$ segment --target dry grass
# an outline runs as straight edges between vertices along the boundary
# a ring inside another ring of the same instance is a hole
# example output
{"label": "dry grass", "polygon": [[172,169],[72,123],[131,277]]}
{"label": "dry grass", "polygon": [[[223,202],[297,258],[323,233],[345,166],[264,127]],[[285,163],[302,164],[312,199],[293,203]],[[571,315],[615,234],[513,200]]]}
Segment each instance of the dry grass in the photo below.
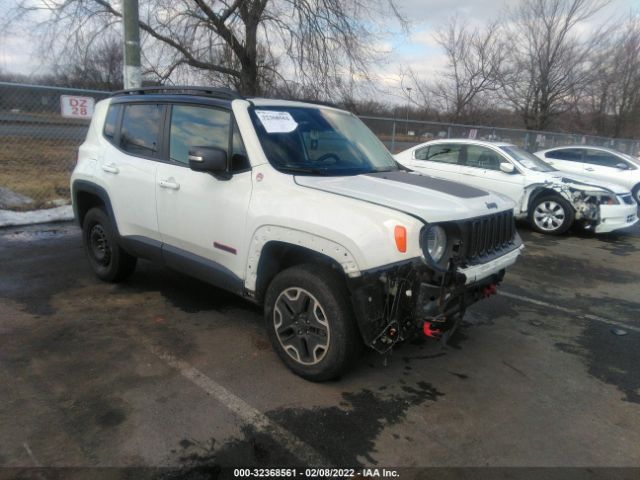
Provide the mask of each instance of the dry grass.
{"label": "dry grass", "polygon": [[51,206],[51,201],[59,199],[69,200],[70,196],[69,185],[69,179],[76,162],[77,152],[77,142],[67,140],[45,139],[36,139],[24,137],[1,137],[0,142],[0,185],[32,198],[35,203],[23,209],[31,209]]}

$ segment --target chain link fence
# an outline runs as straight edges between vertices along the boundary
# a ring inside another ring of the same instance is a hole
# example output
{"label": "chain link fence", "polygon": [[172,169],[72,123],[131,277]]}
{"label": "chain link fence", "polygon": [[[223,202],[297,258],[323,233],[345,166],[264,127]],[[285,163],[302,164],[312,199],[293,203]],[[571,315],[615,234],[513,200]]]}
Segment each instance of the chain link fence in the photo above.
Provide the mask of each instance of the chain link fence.
{"label": "chain link fence", "polygon": [[69,178],[77,160],[77,148],[84,140],[90,120],[91,104],[109,96],[110,92],[17,84],[0,82],[0,209],[17,210],[33,210],[59,206],[70,203]]}
{"label": "chain link fence", "polygon": [[362,120],[383,142],[393,154],[427,141],[437,139],[471,139],[506,142],[517,145],[531,152],[559,146],[574,145],[588,145],[609,147],[628,154],[636,156],[640,153],[640,140],[619,139],[578,134],[567,134],[551,132],[455,124],[364,116],[360,116]]}
{"label": "chain link fence", "polygon": [[[70,203],[69,176],[76,162],[77,148],[84,139],[89,124],[92,104],[109,96],[110,92],[0,82],[0,210],[26,211],[60,206]],[[562,145],[581,144],[607,146],[636,156],[640,150],[640,141],[534,131],[438,123],[363,116],[362,119],[385,144],[391,152],[395,153],[420,143],[439,138],[470,138],[511,142],[531,151]]]}

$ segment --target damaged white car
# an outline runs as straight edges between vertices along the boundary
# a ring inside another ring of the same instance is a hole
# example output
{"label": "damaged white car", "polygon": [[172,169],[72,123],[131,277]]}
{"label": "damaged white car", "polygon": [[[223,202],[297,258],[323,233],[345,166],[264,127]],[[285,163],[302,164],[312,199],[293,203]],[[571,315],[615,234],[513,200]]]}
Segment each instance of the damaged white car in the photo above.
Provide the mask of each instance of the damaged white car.
{"label": "damaged white car", "polygon": [[536,231],[547,234],[560,234],[566,231],[576,222],[597,233],[609,232],[631,226],[638,221],[637,205],[630,191],[618,185],[606,183],[575,174],[558,171],[532,154],[512,144],[461,139],[457,140],[438,140],[420,144],[394,156],[398,162],[417,171],[487,189],[493,190],[513,199],[517,204],[515,212],[516,218],[526,219]]}

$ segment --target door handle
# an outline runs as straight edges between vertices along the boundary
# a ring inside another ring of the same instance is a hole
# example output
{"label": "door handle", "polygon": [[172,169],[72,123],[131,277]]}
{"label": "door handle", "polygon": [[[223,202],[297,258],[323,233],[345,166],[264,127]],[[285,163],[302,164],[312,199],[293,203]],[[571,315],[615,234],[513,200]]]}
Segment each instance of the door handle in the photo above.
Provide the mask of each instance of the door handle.
{"label": "door handle", "polygon": [[159,181],[159,184],[161,188],[165,188],[175,190],[179,190],[180,186],[180,184],[176,182],[173,178],[169,178],[171,179],[167,179]]}
{"label": "door handle", "polygon": [[103,171],[114,174],[118,174],[119,173],[119,169],[118,168],[115,164],[111,163],[106,163],[108,164],[103,164],[101,168],[103,169]]}
{"label": "door handle", "polygon": [[594,171],[594,168],[588,167],[585,168],[586,171],[590,171],[590,172]]}

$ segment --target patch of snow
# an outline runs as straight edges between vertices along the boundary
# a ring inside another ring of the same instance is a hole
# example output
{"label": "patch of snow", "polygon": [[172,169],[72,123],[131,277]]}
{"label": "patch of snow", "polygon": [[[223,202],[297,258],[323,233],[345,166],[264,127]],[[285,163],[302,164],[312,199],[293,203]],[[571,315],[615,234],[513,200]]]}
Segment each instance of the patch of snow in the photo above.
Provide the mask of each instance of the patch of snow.
{"label": "patch of snow", "polygon": [[70,220],[74,218],[72,205],[66,205],[53,208],[30,211],[20,212],[5,210],[0,210],[0,227],[25,225]]}

